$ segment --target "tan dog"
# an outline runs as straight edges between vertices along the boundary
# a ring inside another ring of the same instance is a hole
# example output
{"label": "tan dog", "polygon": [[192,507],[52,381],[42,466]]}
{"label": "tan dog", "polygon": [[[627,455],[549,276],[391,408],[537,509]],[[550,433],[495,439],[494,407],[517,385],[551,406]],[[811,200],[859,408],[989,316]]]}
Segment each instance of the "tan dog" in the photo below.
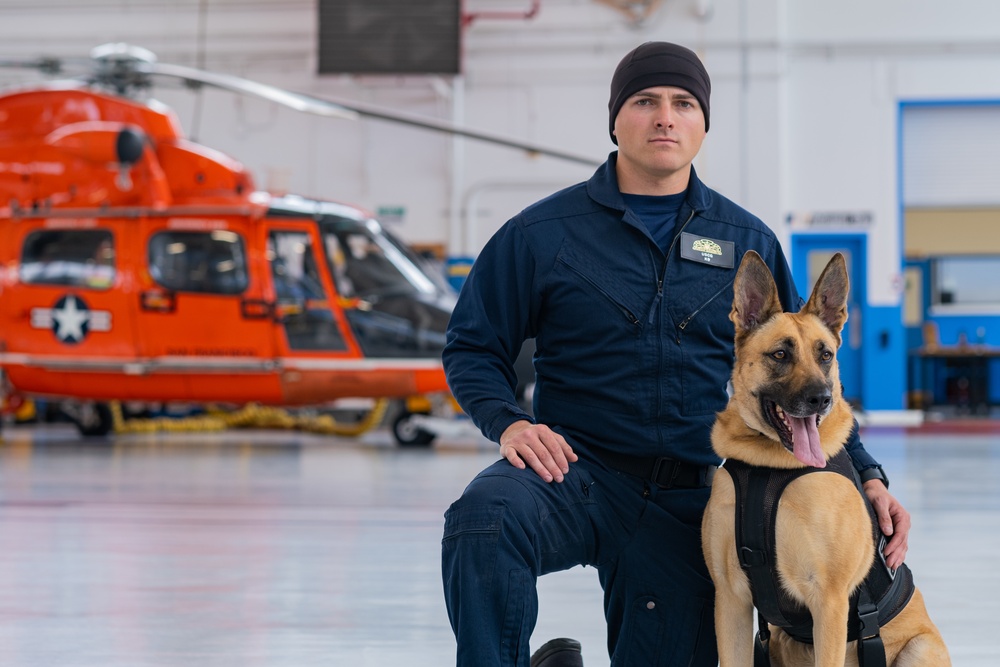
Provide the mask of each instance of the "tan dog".
{"label": "tan dog", "polygon": [[[746,252],[734,283],[734,301],[730,317],[736,328],[733,394],[726,410],[719,414],[711,436],[714,450],[723,458],[766,468],[789,469],[811,466],[821,468],[843,448],[855,420],[842,394],[835,354],[841,342],[840,333],[847,318],[848,277],[844,258],[838,254],[828,263],[805,307],[797,314],[783,313],[770,270],[755,252]],[[866,501],[851,480],[840,474],[826,473],[801,475],[789,484],[779,499],[775,529],[775,563],[783,589],[812,615],[814,645],[796,641],[780,629],[771,625],[770,656],[774,667],[858,665],[856,642],[847,643],[851,596],[870,570],[876,553]],[[734,480],[724,466],[715,477],[702,528],[704,556],[716,588],[715,618],[721,667],[750,667],[753,663],[753,602],[749,581],[737,555]],[[943,639],[927,614],[922,596],[917,589],[900,613],[880,629],[888,666],[948,667],[951,663]]]}

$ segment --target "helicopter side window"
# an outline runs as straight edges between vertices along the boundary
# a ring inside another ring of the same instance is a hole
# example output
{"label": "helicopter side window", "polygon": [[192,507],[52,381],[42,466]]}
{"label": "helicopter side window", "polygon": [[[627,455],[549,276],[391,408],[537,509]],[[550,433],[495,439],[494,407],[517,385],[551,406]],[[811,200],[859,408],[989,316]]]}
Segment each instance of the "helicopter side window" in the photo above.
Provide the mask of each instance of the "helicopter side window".
{"label": "helicopter side window", "polygon": [[242,293],[248,286],[245,249],[243,239],[236,233],[224,230],[214,230],[210,232],[172,231],[157,233],[150,240],[148,248],[149,272],[157,283],[171,290],[203,293],[232,294]]}
{"label": "helicopter side window", "polygon": [[48,230],[33,232],[26,237],[22,249],[19,275],[21,282],[28,284],[40,284],[70,286],[97,289],[107,289],[111,287],[116,276],[114,239],[111,231],[95,229],[91,230]]}

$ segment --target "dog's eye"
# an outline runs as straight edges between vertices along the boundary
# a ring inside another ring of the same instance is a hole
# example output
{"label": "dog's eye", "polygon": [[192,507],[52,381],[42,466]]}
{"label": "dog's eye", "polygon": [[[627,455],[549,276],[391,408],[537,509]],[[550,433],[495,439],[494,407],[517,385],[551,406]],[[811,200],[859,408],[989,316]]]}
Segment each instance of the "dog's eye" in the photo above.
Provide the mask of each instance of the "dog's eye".
{"label": "dog's eye", "polygon": [[821,360],[824,362],[828,362],[832,360],[834,356],[833,352],[826,350],[821,355]]}
{"label": "dog's eye", "polygon": [[772,358],[779,360],[784,360],[787,356],[785,350],[777,350],[771,354]]}

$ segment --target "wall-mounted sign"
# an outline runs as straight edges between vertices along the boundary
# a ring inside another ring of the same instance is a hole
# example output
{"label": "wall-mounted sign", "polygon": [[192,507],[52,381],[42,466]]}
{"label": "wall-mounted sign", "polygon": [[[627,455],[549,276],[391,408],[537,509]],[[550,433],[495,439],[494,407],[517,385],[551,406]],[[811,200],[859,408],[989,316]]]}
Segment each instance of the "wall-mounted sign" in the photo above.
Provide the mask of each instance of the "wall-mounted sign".
{"label": "wall-mounted sign", "polygon": [[789,213],[786,219],[787,224],[794,229],[851,229],[870,228],[874,222],[874,213],[867,211],[821,211],[819,212],[797,212]]}
{"label": "wall-mounted sign", "polygon": [[401,224],[405,221],[406,213],[406,208],[403,206],[378,206],[376,212],[376,216],[381,223],[386,224]]}

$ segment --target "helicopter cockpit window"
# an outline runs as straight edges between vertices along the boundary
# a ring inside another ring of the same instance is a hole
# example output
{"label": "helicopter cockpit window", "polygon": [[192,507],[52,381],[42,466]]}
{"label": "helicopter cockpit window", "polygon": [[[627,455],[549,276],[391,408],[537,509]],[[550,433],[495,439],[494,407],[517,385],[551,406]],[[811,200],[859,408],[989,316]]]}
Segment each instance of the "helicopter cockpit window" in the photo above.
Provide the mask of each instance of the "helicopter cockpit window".
{"label": "helicopter cockpit window", "polygon": [[225,230],[214,230],[210,232],[178,231],[160,232],[150,239],[148,251],[150,274],[157,283],[171,290],[206,293],[241,294],[248,286],[245,249],[243,239],[236,233]]}
{"label": "helicopter cockpit window", "polygon": [[28,235],[23,245],[19,273],[21,282],[29,284],[47,284],[99,289],[107,289],[111,287],[116,276],[114,239],[111,231],[94,229],[90,230],[47,230],[35,232]]}
{"label": "helicopter cockpit window", "polygon": [[276,300],[275,311],[284,329],[288,345],[293,350],[346,350],[347,346],[327,299],[310,235],[302,232],[286,230],[274,230],[268,236],[267,257],[270,264]]}
{"label": "helicopter cockpit window", "polygon": [[338,290],[345,297],[357,297],[365,299],[416,294],[434,294],[437,288],[413,262],[402,248],[394,244],[387,235],[351,220],[340,221],[334,218],[323,225],[324,239],[327,255]]}

